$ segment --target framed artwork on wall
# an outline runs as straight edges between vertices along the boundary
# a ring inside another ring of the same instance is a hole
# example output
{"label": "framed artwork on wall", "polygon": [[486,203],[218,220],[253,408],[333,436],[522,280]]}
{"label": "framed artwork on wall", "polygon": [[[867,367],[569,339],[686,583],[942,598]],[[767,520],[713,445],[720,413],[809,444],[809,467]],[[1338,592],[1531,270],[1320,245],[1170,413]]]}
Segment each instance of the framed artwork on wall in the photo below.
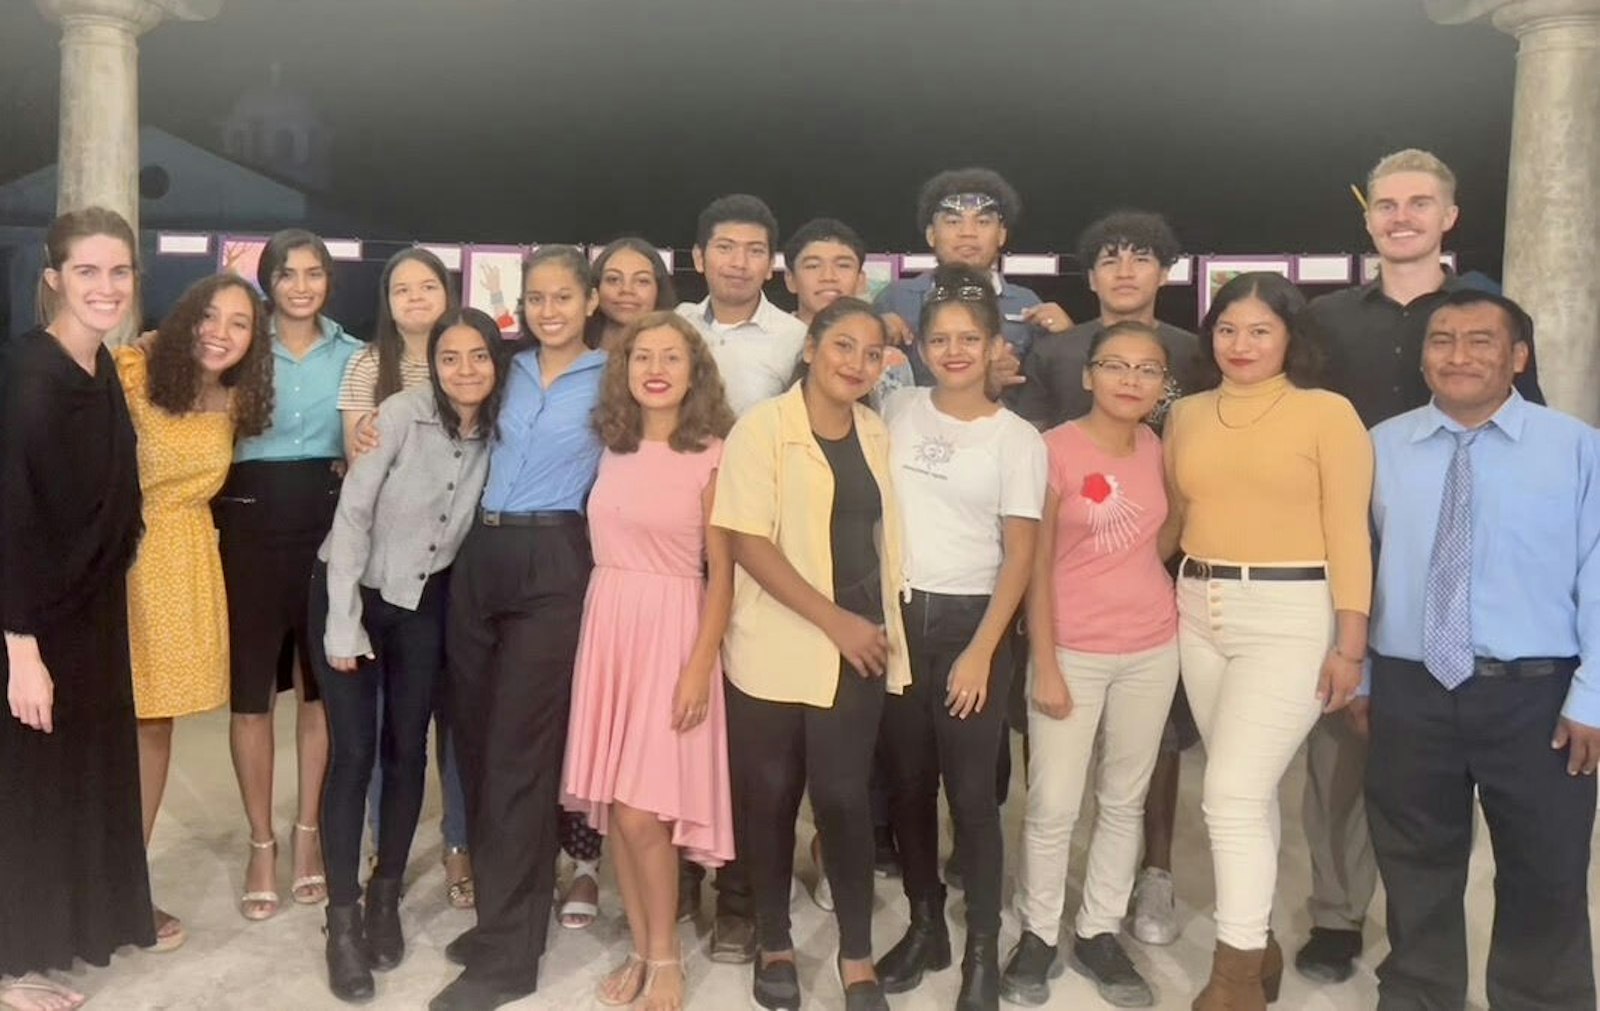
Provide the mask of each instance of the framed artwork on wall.
{"label": "framed artwork on wall", "polygon": [[462,263],[462,300],[464,305],[479,309],[495,320],[503,336],[514,337],[520,333],[517,310],[521,295],[522,267],[526,247],[505,245],[470,245],[465,248]]}
{"label": "framed artwork on wall", "polygon": [[1293,278],[1293,258],[1285,255],[1267,255],[1263,256],[1207,256],[1201,258],[1200,283],[1197,287],[1198,313],[1201,320],[1206,316],[1216,292],[1226,283],[1242,273],[1257,271],[1272,271],[1289,279]]}

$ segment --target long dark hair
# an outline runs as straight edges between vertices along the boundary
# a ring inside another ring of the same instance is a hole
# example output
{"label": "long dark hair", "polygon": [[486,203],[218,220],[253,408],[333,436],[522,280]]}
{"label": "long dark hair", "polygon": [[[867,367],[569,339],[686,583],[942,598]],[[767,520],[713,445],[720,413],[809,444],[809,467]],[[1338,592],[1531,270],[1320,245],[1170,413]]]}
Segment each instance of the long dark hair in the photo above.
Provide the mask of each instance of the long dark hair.
{"label": "long dark hair", "polygon": [[[378,374],[375,392],[375,402],[379,402],[402,389],[401,362],[404,352],[404,340],[395,324],[389,298],[389,286],[394,272],[403,263],[414,260],[424,265],[435,275],[444,290],[446,302],[444,314],[448,315],[459,306],[459,302],[447,269],[437,255],[425,248],[419,246],[403,250],[390,258],[384,266],[380,279],[376,323],[372,342],[378,358]],[[429,367],[433,366],[430,351]]]}
{"label": "long dark hair", "polygon": [[710,350],[696,329],[672,310],[659,310],[644,315],[626,327],[617,350],[609,356],[602,381],[600,401],[594,415],[594,427],[607,447],[616,453],[636,452],[643,435],[643,414],[629,387],[629,360],[639,336],[648,330],[670,328],[684,338],[691,360],[690,386],[680,407],[677,423],[667,444],[677,452],[702,452],[713,438],[724,438],[736,420],[726,401],[725,388]]}
{"label": "long dark hair", "polygon": [[1321,383],[1324,353],[1320,334],[1306,309],[1307,300],[1298,287],[1278,273],[1267,271],[1252,271],[1237,275],[1219,289],[1201,325],[1199,349],[1195,365],[1196,390],[1208,390],[1220,385],[1222,373],[1216,358],[1214,331],[1220,315],[1237,302],[1253,297],[1264,303],[1286,325],[1288,340],[1284,362],[1284,372],[1291,383],[1299,388],[1315,388]]}
{"label": "long dark hair", "polygon": [[[619,251],[628,250],[638,253],[649,262],[655,279],[657,294],[654,310],[668,310],[674,308],[678,300],[672,278],[660,253],[652,244],[639,237],[627,236],[612,240],[594,259],[591,266],[592,286],[597,292],[607,264]],[[608,321],[602,310],[598,308],[586,323],[584,341],[591,348],[599,347]]]}
{"label": "long dark hair", "polygon": [[427,345],[430,381],[438,414],[447,434],[453,439],[460,439],[460,417],[443,389],[435,363],[438,343],[447,331],[458,326],[470,327],[483,338],[495,371],[494,381],[489,395],[478,408],[478,431],[491,440],[499,439],[498,416],[503,398],[507,369],[510,359],[510,343],[501,334],[497,323],[484,312],[475,308],[457,306],[442,315],[430,332]]}
{"label": "long dark hair", "polygon": [[158,328],[149,355],[149,402],[172,416],[193,412],[201,388],[201,370],[194,353],[200,324],[216,293],[229,287],[245,292],[252,310],[251,343],[244,357],[220,375],[221,386],[232,390],[231,414],[237,439],[260,434],[270,425],[274,400],[274,370],[265,305],[248,282],[231,273],[219,273],[191,284]]}

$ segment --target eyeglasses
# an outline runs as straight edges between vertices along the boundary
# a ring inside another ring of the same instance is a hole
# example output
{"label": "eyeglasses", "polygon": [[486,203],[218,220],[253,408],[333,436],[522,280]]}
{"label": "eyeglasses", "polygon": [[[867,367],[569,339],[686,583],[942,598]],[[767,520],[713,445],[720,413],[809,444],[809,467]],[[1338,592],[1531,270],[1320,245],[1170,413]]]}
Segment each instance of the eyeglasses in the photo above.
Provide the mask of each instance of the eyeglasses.
{"label": "eyeglasses", "polygon": [[949,286],[939,285],[931,288],[927,298],[927,302],[954,301],[979,302],[994,297],[993,289],[975,285],[969,285]]}
{"label": "eyeglasses", "polygon": [[1135,364],[1116,359],[1098,359],[1088,363],[1091,367],[1116,380],[1120,380],[1132,375],[1140,382],[1160,382],[1168,375],[1168,368],[1149,362]]}

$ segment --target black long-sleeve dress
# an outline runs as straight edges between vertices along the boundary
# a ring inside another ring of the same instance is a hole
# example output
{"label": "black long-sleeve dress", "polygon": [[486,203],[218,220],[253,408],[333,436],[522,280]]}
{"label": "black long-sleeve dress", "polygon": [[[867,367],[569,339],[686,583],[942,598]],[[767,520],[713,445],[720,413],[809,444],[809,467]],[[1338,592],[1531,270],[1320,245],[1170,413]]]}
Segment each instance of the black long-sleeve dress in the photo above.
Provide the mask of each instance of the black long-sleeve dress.
{"label": "black long-sleeve dress", "polygon": [[[69,967],[75,957],[102,966],[121,945],[151,946],[155,940],[142,829],[137,744],[127,625],[126,578],[141,528],[134,432],[111,356],[101,348],[92,377],[75,363],[50,333],[39,328],[10,342],[0,379],[0,623],[7,632],[34,635],[54,685],[53,734],[31,729],[0,708],[0,975]],[[9,684],[9,666],[0,665],[0,681]]]}

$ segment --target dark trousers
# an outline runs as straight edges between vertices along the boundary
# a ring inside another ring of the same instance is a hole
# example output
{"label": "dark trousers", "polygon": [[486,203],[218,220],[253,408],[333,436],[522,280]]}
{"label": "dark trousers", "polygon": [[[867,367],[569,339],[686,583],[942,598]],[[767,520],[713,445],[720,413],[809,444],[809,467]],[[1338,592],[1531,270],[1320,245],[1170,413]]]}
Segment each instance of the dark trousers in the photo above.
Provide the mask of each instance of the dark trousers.
{"label": "dark trousers", "polygon": [[1489,1007],[1511,1011],[1594,1011],[1596,998],[1587,898],[1587,880],[1596,803],[1595,777],[1567,775],[1567,753],[1549,747],[1576,664],[1557,660],[1555,672],[1536,677],[1476,676],[1449,693],[1418,663],[1378,656],[1373,659],[1370,746],[1366,783],[1368,818],[1379,869],[1387,891],[1387,925],[1392,951],[1378,969],[1380,1009],[1460,1009],[1466,1004],[1467,950],[1463,903],[1473,831],[1475,787],[1488,825],[1495,862],[1495,910],[1487,975]]}
{"label": "dark trousers", "polygon": [[[753,919],[755,912],[748,862],[744,860],[746,817],[745,809],[735,800],[732,811],[734,825],[736,857],[718,868],[714,880],[716,892],[715,916],[719,918]],[[680,881],[703,882],[706,876],[706,867],[687,858],[679,857]],[[723,678],[725,712],[738,691]],[[733,778],[738,778],[736,769]]]}
{"label": "dark trousers", "polygon": [[988,605],[990,597],[916,593],[902,608],[909,646],[913,682],[902,695],[886,697],[879,748],[889,777],[891,814],[903,869],[905,894],[913,903],[945,897],[937,866],[939,842],[937,799],[942,774],[961,857],[969,932],[993,935],[999,932],[1003,854],[1003,845],[995,779],[997,756],[1004,742],[1006,704],[1012,672],[1008,646],[1004,639],[991,664],[988,697],[983,710],[962,720],[950,715],[946,700],[951,665],[970,642]]}
{"label": "dark trousers", "polygon": [[477,896],[477,931],[467,973],[517,990],[537,985],[538,961],[546,945],[558,845],[558,798],[582,605],[592,562],[584,521],[575,513],[569,525],[535,527],[472,527],[455,562],[447,627],[448,703],[462,775]]}
{"label": "dark trousers", "polygon": [[808,787],[820,835],[825,867],[834,895],[842,959],[871,958],[871,917],[874,889],[874,837],[868,786],[885,694],[882,678],[863,678],[843,662],[832,708],[766,701],[749,696],[730,684],[727,689],[727,715],[734,809],[743,812],[742,855],[753,889],[759,945],[763,951],[792,950],[789,910],[796,820],[801,800]]}
{"label": "dark trousers", "polygon": [[[363,818],[375,758],[381,765],[377,877],[398,880],[403,875],[423,801],[427,761],[427,735],[444,671],[444,626],[448,596],[449,571],[429,576],[415,612],[389,603],[375,590],[362,586],[363,622],[375,659],[360,659],[356,672],[334,672],[321,648],[312,653],[312,668],[321,688],[330,734],[330,761],[324,784],[321,824],[331,906],[350,905],[360,898],[359,871]],[[313,572],[309,621],[313,640],[320,646],[326,626],[328,599],[325,564],[318,563]]]}

